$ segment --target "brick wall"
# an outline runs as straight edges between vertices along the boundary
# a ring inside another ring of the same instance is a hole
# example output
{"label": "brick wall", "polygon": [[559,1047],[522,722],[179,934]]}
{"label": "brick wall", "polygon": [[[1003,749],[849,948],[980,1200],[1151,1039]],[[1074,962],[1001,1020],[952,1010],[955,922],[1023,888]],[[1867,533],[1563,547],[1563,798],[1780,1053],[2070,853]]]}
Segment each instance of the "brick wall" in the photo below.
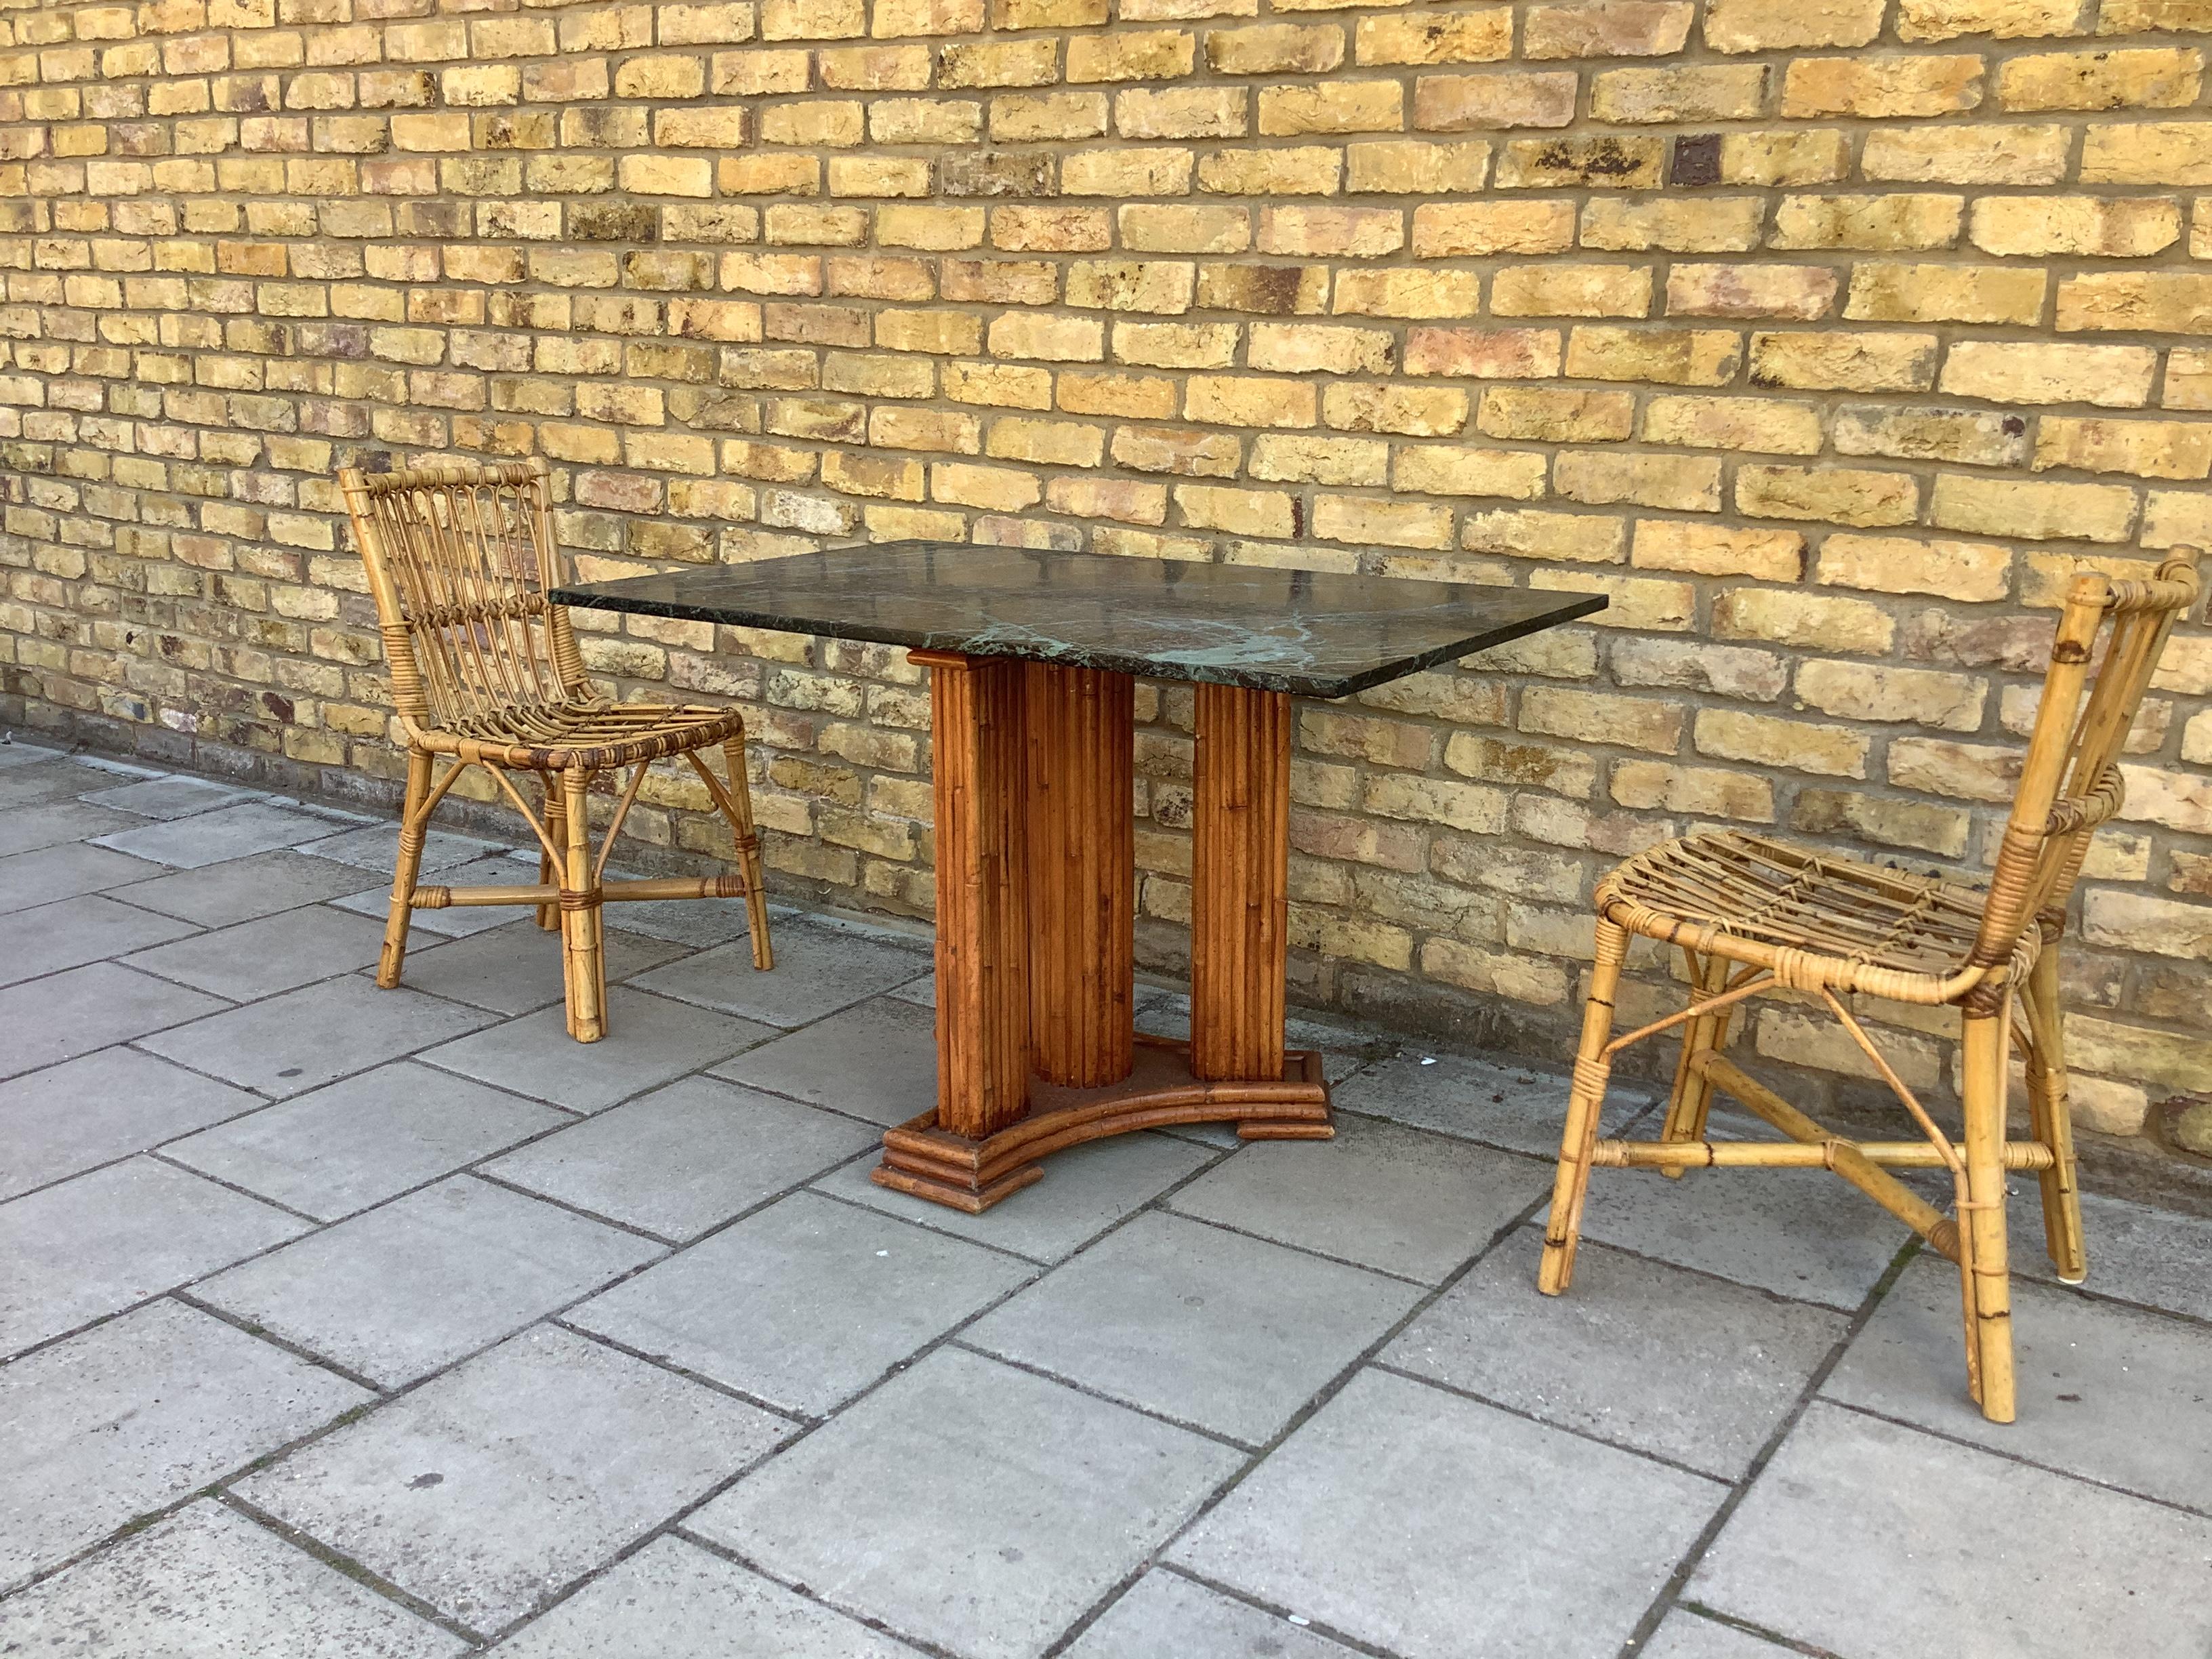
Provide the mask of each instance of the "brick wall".
{"label": "brick wall", "polygon": [[[387,789],[398,769],[369,607],[336,508],[332,468],[388,455],[550,456],[565,539],[587,576],[767,556],[850,538],[949,537],[1607,592],[1602,621],[1300,715],[1293,878],[1296,994],[1385,1018],[1555,1047],[1579,991],[1594,876],[1617,856],[1698,824],[1768,826],[1915,865],[1981,865],[1992,848],[2063,576],[2081,561],[2122,571],[2212,527],[2212,179],[2207,0],[1614,0],[1424,7],[1310,1],[974,0],[514,4],[513,0],[0,0],[0,694],[31,724],[329,790]],[[590,660],[629,693],[736,697],[756,712],[759,805],[781,884],[912,914],[929,907],[926,696],[896,651],[588,617]],[[2127,1134],[2166,1096],[2212,1085],[2212,637],[2178,640],[2135,742],[2128,819],[2100,846],[2071,970],[2084,1117]],[[1187,902],[1188,694],[1147,690],[1139,766],[1144,953],[1171,962]],[[1757,1053],[1852,1074],[1856,1053],[1786,1005],[1759,1017]],[[716,844],[701,800],[671,775],[632,823],[675,854]],[[1934,1021],[1896,1034],[1904,1074],[1939,1088],[1952,1060]],[[1655,952],[1631,1013],[1666,988]]]}

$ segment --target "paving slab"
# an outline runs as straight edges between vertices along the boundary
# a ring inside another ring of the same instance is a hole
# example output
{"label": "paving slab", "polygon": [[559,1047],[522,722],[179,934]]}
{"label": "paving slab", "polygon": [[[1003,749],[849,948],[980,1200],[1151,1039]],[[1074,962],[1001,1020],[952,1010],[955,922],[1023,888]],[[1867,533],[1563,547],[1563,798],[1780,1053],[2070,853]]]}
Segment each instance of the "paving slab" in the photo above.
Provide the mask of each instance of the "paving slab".
{"label": "paving slab", "polygon": [[197,1286],[198,1297],[385,1387],[397,1387],[421,1377],[623,1275],[660,1253],[653,1243],[487,1182],[456,1176],[359,1215]]}
{"label": "paving slab", "polygon": [[89,787],[98,787],[103,780],[64,758],[39,758],[27,750],[20,760],[8,761],[14,746],[0,744],[0,761],[9,763],[0,768],[0,811],[12,810],[51,801],[74,799]]}
{"label": "paving slab", "polygon": [[0,985],[12,984],[176,939],[198,931],[189,923],[154,914],[102,895],[84,895],[10,914],[6,925],[7,951],[0,962]]}
{"label": "paving slab", "polygon": [[8,734],[0,742],[0,771],[68,760],[70,753],[66,749],[37,743]]}
{"label": "paving slab", "polygon": [[1243,1460],[1219,1443],[956,1348],[939,1350],[853,1406],[697,1512],[689,1528],[840,1607],[976,1659],[1033,1659],[1172,1534]]}
{"label": "paving slab", "polygon": [[668,1239],[690,1240],[760,1202],[866,1150],[878,1137],[849,1120],[707,1078],[686,1079],[548,1137],[488,1166],[499,1178]]}
{"label": "paving slab", "polygon": [[263,1103],[259,1098],[126,1048],[115,1047],[0,1084],[0,1200],[245,1113]]}
{"label": "paving slab", "polygon": [[1214,1152],[1167,1136],[1139,1132],[1079,1146],[1046,1158],[1042,1179],[1018,1191],[980,1215],[971,1215],[876,1185],[870,1177],[872,1159],[842,1166],[813,1183],[817,1189],[920,1224],[1044,1262],[1061,1260],[1218,1156]]}
{"label": "paving slab", "polygon": [[[1583,1237],[1791,1297],[1846,1310],[1856,1310],[1913,1235],[1847,1183],[1822,1170],[1724,1169],[1693,1170],[1677,1182],[1646,1170],[1594,1170],[1584,1210]],[[1774,1138],[1764,1125],[1716,1111],[1711,1126],[1717,1138]]]}
{"label": "paving slab", "polygon": [[567,1033],[565,1008],[557,1006],[496,1024],[424,1053],[429,1063],[580,1112],[598,1111],[774,1036],[773,1028],[618,986],[607,994],[605,1036],[594,1043],[578,1043]]}
{"label": "paving slab", "polygon": [[823,1416],[947,1330],[1022,1283],[1034,1269],[1014,1259],[808,1192],[785,1199],[586,1303],[568,1316],[569,1322],[788,1411]]}
{"label": "paving slab", "polygon": [[329,823],[321,818],[264,801],[251,800],[186,817],[150,823],[99,837],[93,844],[177,868],[191,869],[283,848],[328,834]]}
{"label": "paving slab", "polygon": [[930,958],[919,946],[796,921],[772,927],[775,967],[765,975],[752,968],[750,944],[736,943],[716,947],[638,976],[638,987],[780,1028],[796,1028],[927,972]]}
{"label": "paving slab", "polygon": [[347,868],[288,850],[278,850],[138,881],[112,892],[132,905],[208,927],[221,927],[331,899],[354,890],[358,879]]}
{"label": "paving slab", "polygon": [[1850,1323],[1845,1316],[1585,1243],[1577,1257],[1575,1285],[1563,1297],[1544,1297],[1534,1289],[1541,1232],[1521,1229],[1395,1339],[1381,1361],[1556,1424],[1677,1461],[1725,1480],[1738,1480],[1802,1395],[1812,1374],[1842,1339]]}
{"label": "paving slab", "polygon": [[[514,929],[517,938],[535,937],[540,949],[550,949],[557,963],[559,951],[558,935],[535,928],[533,906],[450,906],[438,908],[413,908],[410,926],[410,950],[415,942],[474,937],[498,930]],[[537,881],[538,861],[495,853],[463,864],[425,872],[426,884],[457,887],[529,884]],[[353,872],[349,891],[331,901],[337,908],[371,918],[382,926],[389,916],[391,878],[388,875],[377,885],[362,889],[355,885],[364,873],[356,866],[329,860],[331,869]]]}
{"label": "paving slab", "polygon": [[1255,1445],[1270,1439],[1316,1393],[1409,1310],[1422,1293],[1419,1286],[1176,1217],[1151,1212],[1139,1216],[981,1321],[964,1337],[987,1352],[1054,1373],[1133,1406]]}
{"label": "paving slab", "polygon": [[318,904],[279,913],[142,951],[127,959],[126,965],[236,1001],[252,1000],[376,964],[382,945],[382,930],[373,922]]}
{"label": "paving slab", "polygon": [[2097,1300],[2057,1287],[2014,1280],[2012,1298],[2018,1413],[2014,1425],[1990,1425],[1966,1395],[1959,1275],[1952,1263],[1923,1255],[1908,1268],[1850,1347],[1822,1391],[1832,1398],[2042,1465],[2192,1508],[2212,1512],[2212,1327]]}
{"label": "paving slab", "polygon": [[1157,1569],[1146,1574],[1064,1651],[1064,1659],[1137,1659],[1138,1655],[1177,1659],[1351,1659],[1356,1651],[1313,1631],[1171,1572]]}
{"label": "paving slab", "polygon": [[492,1632],[526,1615],[774,1447],[790,1427],[775,1416],[571,1333],[538,1326],[240,1482],[240,1494],[474,1629]]}
{"label": "paving slab", "polygon": [[[678,902],[646,902],[620,906],[623,928],[692,950],[702,950],[750,938],[750,913],[744,899],[705,899]],[[770,926],[771,937],[780,956],[782,944],[773,916]],[[633,874],[610,869],[608,878]],[[750,972],[749,946],[744,959]]]}
{"label": "paving slab", "polygon": [[203,1276],[296,1236],[308,1224],[283,1212],[149,1158],[139,1155],[0,1204],[0,1358]]}
{"label": "paving slab", "polygon": [[[381,875],[388,884],[397,868],[398,824],[382,820],[298,844],[301,852]],[[432,829],[426,835],[420,866],[425,874],[451,869],[488,857],[502,856],[514,849],[513,844]]]}
{"label": "paving slab", "polygon": [[[1340,1083],[1362,1068],[1395,1052],[1401,1040],[1366,1027],[1293,1014],[1285,1020],[1285,1044],[1291,1050],[1317,1050],[1323,1054],[1323,1076],[1331,1085]],[[1189,1034],[1189,998],[1186,992],[1162,992],[1146,999],[1135,1018],[1136,1030],[1153,1035],[1187,1040]]]}
{"label": "paving slab", "polygon": [[[405,981],[415,988],[507,1015],[518,1016],[564,1001],[562,953],[557,935],[531,927],[499,927],[409,958],[405,967]],[[683,947],[616,927],[607,927],[603,935],[610,983],[617,983],[683,954]]]}
{"label": "paving slab", "polygon": [[[1473,1055],[1426,1052],[1410,1047],[1360,1070],[1332,1091],[1334,1103],[1340,1110],[1380,1116],[1546,1159],[1557,1159],[1569,1095],[1565,1074],[1531,1066],[1498,1062]],[[1616,1134],[1652,1103],[1649,1092],[1618,1083],[1608,1093],[1601,1121],[1605,1134]]]}
{"label": "paving slab", "polygon": [[76,800],[58,800],[48,803],[0,811],[0,855],[9,855],[86,839],[143,824],[146,819],[129,813]]}
{"label": "paving slab", "polygon": [[97,846],[72,842],[0,858],[0,912],[17,911],[87,893],[106,890],[161,874],[161,866]]}
{"label": "paving slab", "polygon": [[1255,1142],[1178,1191],[1170,1202],[1181,1212],[1423,1282],[1438,1282],[1488,1244],[1497,1231],[1548,1191],[1553,1171],[1546,1164],[1382,1120],[1339,1115],[1334,1140]]}
{"label": "paving slab", "polygon": [[1668,1613],[1643,1650],[1642,1659],[1787,1659],[1798,1651],[1694,1613],[1679,1609]]}
{"label": "paving slab", "polygon": [[1170,1550],[1170,1559],[1210,1579],[1409,1659],[1489,1659],[1499,1654],[1544,1655],[1544,1659],[1612,1659],[1727,1492],[1725,1486],[1390,1374],[1367,1370],[1353,1379]]}
{"label": "paving slab", "polygon": [[144,1040],[143,1046],[186,1066],[277,1097],[295,1096],[484,1025],[491,1016],[403,988],[384,989],[366,975],[340,977],[289,992]]}
{"label": "paving slab", "polygon": [[2138,1659],[2199,1659],[2212,1648],[2212,1599],[2201,1593],[2212,1547],[2212,1521],[1822,1403],[1814,1403],[1730,1517],[1686,1586],[1685,1598],[1820,1650],[1889,1659],[1954,1659],[1960,1654],[2015,1659],[2077,1659],[2090,1653]]}
{"label": "paving slab", "polygon": [[55,1565],[136,1518],[175,1501],[374,1399],[365,1389],[204,1314],[167,1300],[149,1304],[0,1369],[0,1593]]}
{"label": "paving slab", "polygon": [[568,1114],[410,1060],[380,1067],[169,1144],[164,1156],[323,1220],[336,1220],[574,1119]]}
{"label": "paving slab", "polygon": [[919,1651],[690,1542],[666,1536],[653,1540],[500,1645],[500,1659],[609,1659],[650,1646],[650,1659],[916,1659]]}
{"label": "paving slab", "polygon": [[937,1068],[933,1012],[890,997],[876,997],[769,1042],[715,1068],[718,1075],[890,1127],[931,1109],[936,1103]]}
{"label": "paving slab", "polygon": [[247,801],[270,799],[264,793],[181,775],[149,777],[89,791],[81,798],[90,803],[161,820],[179,818]]}
{"label": "paving slab", "polygon": [[439,1659],[468,1650],[461,1639],[386,1599],[218,1502],[204,1498],[0,1605],[0,1654],[39,1654],[42,1659],[206,1659],[206,1656],[343,1656],[345,1659]]}
{"label": "paving slab", "polygon": [[[2083,1194],[2081,1200],[2089,1272],[2087,1288],[2094,1292],[2212,1322],[2212,1220],[2093,1194]],[[2008,1214],[2012,1260],[2015,1273],[2051,1281],[2057,1277],[2045,1252],[2037,1184],[2031,1178],[2016,1181]]]}
{"label": "paving slab", "polygon": [[100,961],[0,989],[0,1079],[34,1071],[111,1045],[135,1039],[229,1009],[226,1001],[112,963]]}

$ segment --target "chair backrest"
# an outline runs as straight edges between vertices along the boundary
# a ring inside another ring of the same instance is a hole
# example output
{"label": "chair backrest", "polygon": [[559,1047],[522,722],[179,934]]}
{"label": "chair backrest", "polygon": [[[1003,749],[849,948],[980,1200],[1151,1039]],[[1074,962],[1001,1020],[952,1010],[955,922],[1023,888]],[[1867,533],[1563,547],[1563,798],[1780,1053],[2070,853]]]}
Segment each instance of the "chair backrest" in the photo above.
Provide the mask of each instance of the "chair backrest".
{"label": "chair backrest", "polygon": [[575,701],[593,696],[568,617],[545,596],[556,583],[546,464],[536,457],[527,462],[493,465],[437,465],[374,475],[343,468],[338,477],[376,605],[394,699],[403,719],[418,727],[461,731],[507,712]]}
{"label": "chair backrest", "polygon": [[[2089,572],[2074,577],[2060,620],[2017,793],[2002,842],[1971,963],[1991,968],[2008,960],[2030,922],[2044,917],[2055,924],[2067,902],[2097,827],[2121,810],[2124,790],[2118,761],[2173,625],[2199,597],[2198,550],[2174,549],[2150,580],[2116,580]],[[2106,634],[2100,659],[2099,634]]]}

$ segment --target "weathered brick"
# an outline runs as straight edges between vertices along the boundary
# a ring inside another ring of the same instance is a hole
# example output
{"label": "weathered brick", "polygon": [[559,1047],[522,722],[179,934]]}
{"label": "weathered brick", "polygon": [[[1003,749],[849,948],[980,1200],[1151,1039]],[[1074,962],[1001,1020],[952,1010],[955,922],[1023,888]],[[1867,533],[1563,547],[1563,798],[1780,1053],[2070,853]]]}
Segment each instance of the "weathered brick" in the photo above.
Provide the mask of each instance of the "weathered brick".
{"label": "weathered brick", "polygon": [[2110,407],[2138,407],[2148,402],[2158,354],[2148,348],[2021,342],[1961,341],[1947,353],[1938,385],[1943,392],[2008,403],[2043,404],[2082,402]]}
{"label": "weathered brick", "polygon": [[1723,52],[1753,52],[1789,48],[1866,46],[1875,39],[1881,26],[1885,0],[1808,0],[1785,7],[1774,5],[1771,0],[1709,0],[1704,30],[1706,44]]}

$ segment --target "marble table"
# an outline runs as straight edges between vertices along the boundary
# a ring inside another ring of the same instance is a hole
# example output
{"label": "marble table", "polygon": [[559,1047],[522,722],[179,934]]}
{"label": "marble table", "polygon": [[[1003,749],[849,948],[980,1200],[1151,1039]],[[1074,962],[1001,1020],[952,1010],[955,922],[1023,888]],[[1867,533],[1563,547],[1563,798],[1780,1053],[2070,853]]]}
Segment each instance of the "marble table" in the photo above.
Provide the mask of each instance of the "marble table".
{"label": "marble table", "polygon": [[[1602,596],[1010,548],[905,541],[556,589],[558,604],[901,645],[931,672],[937,880],[937,1106],[886,1133],[878,1183],[976,1213],[1041,1176],[1046,1154],[1091,1139],[1172,1123],[1233,1120],[1244,1139],[1325,1138],[1333,1133],[1320,1055],[1284,1045],[1291,696],[1338,698],[1601,610]],[[1196,749],[1191,909],[1191,1036],[1182,1043],[1133,1032],[1133,677],[1194,682]]]}

